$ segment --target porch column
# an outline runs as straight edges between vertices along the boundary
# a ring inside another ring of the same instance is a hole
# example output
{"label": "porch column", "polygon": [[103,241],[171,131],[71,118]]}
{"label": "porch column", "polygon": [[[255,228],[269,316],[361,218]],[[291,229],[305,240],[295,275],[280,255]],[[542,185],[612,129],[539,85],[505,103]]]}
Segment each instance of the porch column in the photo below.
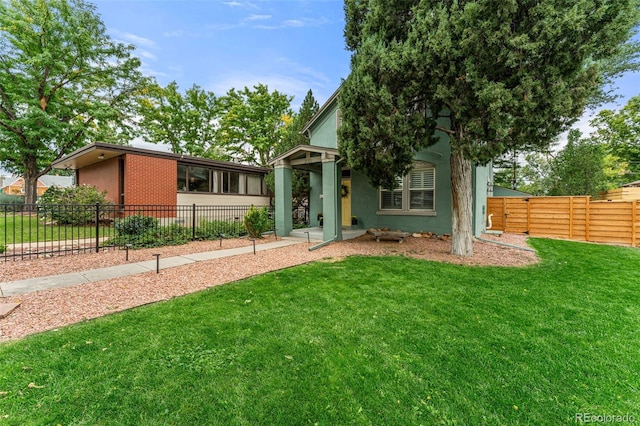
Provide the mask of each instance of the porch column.
{"label": "porch column", "polygon": [[332,239],[342,240],[341,213],[341,168],[336,162],[336,156],[332,155],[324,155],[322,161],[322,177],[323,199],[323,241],[328,241]]}
{"label": "porch column", "polygon": [[283,163],[275,164],[274,172],[275,176],[275,220],[277,233],[282,236],[288,236],[293,229],[292,218],[292,171],[291,167]]}

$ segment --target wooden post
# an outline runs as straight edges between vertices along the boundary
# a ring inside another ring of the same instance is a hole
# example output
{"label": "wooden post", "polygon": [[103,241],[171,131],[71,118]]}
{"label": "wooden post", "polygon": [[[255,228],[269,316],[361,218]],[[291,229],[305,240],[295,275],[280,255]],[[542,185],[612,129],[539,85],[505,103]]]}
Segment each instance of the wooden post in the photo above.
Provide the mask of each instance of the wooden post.
{"label": "wooden post", "polygon": [[590,202],[591,202],[590,198],[586,198],[585,211],[585,241],[590,241]]}
{"label": "wooden post", "polygon": [[531,199],[529,198],[526,199],[527,207],[527,224],[526,222],[527,234],[530,235],[531,235]]}
{"label": "wooden post", "polygon": [[570,195],[569,200],[569,239],[572,240],[573,238],[573,207],[574,197]]}
{"label": "wooden post", "polygon": [[503,224],[503,232],[508,232],[507,224],[507,220],[508,214],[506,208],[506,197],[502,197],[502,204]]}
{"label": "wooden post", "polygon": [[632,247],[636,247],[636,232],[637,230],[636,223],[637,212],[636,214],[637,206],[637,200],[633,200],[632,202],[631,217],[631,225],[632,229],[631,236],[631,245]]}

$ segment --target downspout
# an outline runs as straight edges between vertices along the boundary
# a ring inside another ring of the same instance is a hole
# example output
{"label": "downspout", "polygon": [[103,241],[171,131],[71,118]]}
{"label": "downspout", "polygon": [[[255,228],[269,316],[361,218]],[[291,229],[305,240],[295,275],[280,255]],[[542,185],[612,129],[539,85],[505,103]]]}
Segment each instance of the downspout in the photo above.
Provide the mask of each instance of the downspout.
{"label": "downspout", "polygon": [[[332,242],[336,241],[338,235],[336,230],[336,234],[333,237],[326,241],[324,241],[316,245],[309,247],[308,250],[311,251],[318,249],[327,245]],[[338,189],[337,188],[337,170],[335,170],[334,177],[333,176],[334,182],[334,188]],[[336,168],[337,169],[337,165],[344,161],[344,158],[341,158],[335,162]],[[338,215],[337,206],[337,201],[336,204],[336,208],[335,206],[336,211],[335,212],[334,211],[336,220],[337,220]],[[343,226],[341,224],[341,222],[339,226]]]}

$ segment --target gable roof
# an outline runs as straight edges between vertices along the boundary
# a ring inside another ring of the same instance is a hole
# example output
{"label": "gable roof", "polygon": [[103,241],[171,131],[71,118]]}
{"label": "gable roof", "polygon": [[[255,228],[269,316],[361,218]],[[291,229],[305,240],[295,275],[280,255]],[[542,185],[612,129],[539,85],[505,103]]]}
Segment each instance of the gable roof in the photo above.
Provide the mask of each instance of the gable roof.
{"label": "gable roof", "polygon": [[332,107],[335,102],[337,102],[338,97],[340,90],[340,86],[320,108],[316,114],[307,122],[300,132],[300,133],[304,134],[310,130],[310,129],[326,111]]}
{"label": "gable roof", "polygon": [[54,186],[62,188],[69,187],[73,186],[74,180],[73,176],[66,176],[46,175],[42,175],[39,179],[42,184],[48,187]]}

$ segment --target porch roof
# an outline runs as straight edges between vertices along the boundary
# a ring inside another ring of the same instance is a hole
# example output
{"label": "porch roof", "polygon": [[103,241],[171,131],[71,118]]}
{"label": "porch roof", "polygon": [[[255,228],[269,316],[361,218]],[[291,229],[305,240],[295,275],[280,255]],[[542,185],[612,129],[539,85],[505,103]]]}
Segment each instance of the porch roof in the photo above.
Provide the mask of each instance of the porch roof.
{"label": "porch roof", "polygon": [[318,170],[322,162],[333,162],[340,158],[338,150],[334,148],[328,148],[310,145],[299,145],[276,157],[269,162],[269,165],[277,167],[289,167],[310,170]]}

